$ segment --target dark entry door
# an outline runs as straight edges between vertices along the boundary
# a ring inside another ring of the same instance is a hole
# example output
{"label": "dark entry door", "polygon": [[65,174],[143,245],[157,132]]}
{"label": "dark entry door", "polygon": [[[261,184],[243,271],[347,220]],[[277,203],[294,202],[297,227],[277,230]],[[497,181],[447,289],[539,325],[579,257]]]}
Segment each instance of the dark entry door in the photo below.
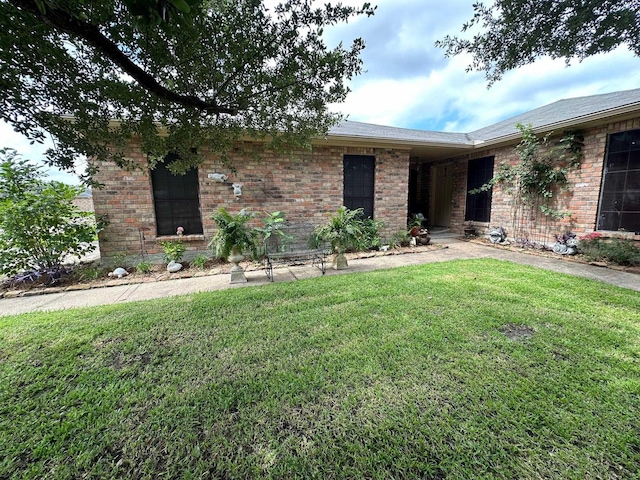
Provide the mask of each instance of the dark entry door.
{"label": "dark entry door", "polygon": [[374,189],[375,167],[375,156],[367,156],[345,155],[343,163],[344,167],[343,204],[349,209],[364,208],[364,218],[370,217],[373,218],[374,208]]}
{"label": "dark entry door", "polygon": [[432,220],[431,222],[432,226],[449,227],[451,223],[452,201],[453,183],[452,164],[434,166],[432,172],[432,193],[433,197],[431,202],[433,211],[431,216]]}

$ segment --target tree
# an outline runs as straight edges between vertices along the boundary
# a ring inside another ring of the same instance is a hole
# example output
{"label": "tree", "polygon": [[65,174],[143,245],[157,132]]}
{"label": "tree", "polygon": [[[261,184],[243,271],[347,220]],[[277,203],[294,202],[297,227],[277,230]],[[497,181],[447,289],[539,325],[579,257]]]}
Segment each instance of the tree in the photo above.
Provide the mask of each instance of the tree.
{"label": "tree", "polygon": [[25,271],[32,271],[37,273],[50,272],[60,266],[64,258],[70,254],[80,256],[95,250],[93,242],[101,225],[93,221],[91,213],[78,211],[71,201],[85,189],[53,181],[44,181],[41,169],[21,158],[13,149],[0,149],[0,273],[10,275]]}
{"label": "tree", "polygon": [[56,148],[46,152],[47,163],[71,171],[75,157],[86,156],[127,168],[135,166],[125,157],[124,148],[132,136],[141,137],[141,151],[149,154],[152,163],[173,151],[181,158],[170,166],[176,172],[183,172],[199,163],[202,150],[223,154],[242,136],[270,140],[274,147],[307,145],[312,137],[326,132],[340,117],[328,111],[328,104],[343,101],[349,91],[345,81],[361,72],[360,53],[365,43],[357,38],[350,48],[327,48],[322,38],[323,28],[362,14],[373,15],[374,8],[365,3],[361,8],[327,4],[316,9],[310,0],[288,0],[270,9],[260,0],[106,0],[98,3],[81,0],[0,0],[0,117],[34,142],[42,142],[46,132],[56,137]]}
{"label": "tree", "polygon": [[473,4],[474,17],[463,25],[462,32],[471,31],[479,27],[483,30],[469,39],[447,36],[441,41],[436,42],[436,46],[444,48],[448,57],[467,52],[473,55],[473,60],[466,70],[484,71],[489,84],[499,80],[505,72],[533,62],[539,57],[546,55],[556,58],[564,58],[568,65],[572,59],[582,60],[592,55],[608,52],[625,43],[636,55],[640,55],[640,0],[495,0],[490,7],[480,2]]}

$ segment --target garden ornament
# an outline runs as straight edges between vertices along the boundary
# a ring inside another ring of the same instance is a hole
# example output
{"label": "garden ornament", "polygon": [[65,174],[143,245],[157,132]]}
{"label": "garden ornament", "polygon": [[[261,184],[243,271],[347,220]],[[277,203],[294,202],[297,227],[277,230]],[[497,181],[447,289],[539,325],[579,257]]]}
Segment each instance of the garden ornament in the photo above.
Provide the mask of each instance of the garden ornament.
{"label": "garden ornament", "polygon": [[506,238],[506,232],[503,227],[498,227],[496,228],[492,228],[489,232],[489,236],[490,242],[494,244],[499,243],[503,243]]}
{"label": "garden ornament", "polygon": [[167,271],[170,273],[174,273],[179,271],[182,269],[183,265],[172,260],[167,266]]}
{"label": "garden ornament", "polygon": [[129,273],[123,268],[119,267],[114,270],[114,271],[109,273],[108,275],[109,277],[113,277],[122,278],[123,276],[127,276]]}
{"label": "garden ornament", "polygon": [[220,173],[211,173],[213,174],[208,174],[208,178],[214,182],[223,183],[227,180],[228,176]]}

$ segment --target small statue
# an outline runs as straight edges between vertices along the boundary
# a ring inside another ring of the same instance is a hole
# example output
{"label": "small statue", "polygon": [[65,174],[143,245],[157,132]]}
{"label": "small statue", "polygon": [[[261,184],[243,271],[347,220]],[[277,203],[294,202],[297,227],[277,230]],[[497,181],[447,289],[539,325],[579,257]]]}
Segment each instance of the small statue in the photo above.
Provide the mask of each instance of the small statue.
{"label": "small statue", "polygon": [[506,232],[504,228],[502,227],[493,227],[489,232],[489,236],[490,242],[494,244],[498,244],[503,243],[506,239]]}
{"label": "small statue", "polygon": [[227,175],[218,173],[211,173],[213,174],[208,174],[208,178],[214,182],[223,183],[227,181]]}
{"label": "small statue", "polygon": [[119,267],[114,270],[114,271],[109,273],[108,275],[109,277],[113,277],[122,278],[123,276],[127,276],[129,273],[123,268]]}
{"label": "small statue", "polygon": [[177,272],[181,270],[183,266],[181,263],[176,262],[172,260],[167,266],[167,270],[169,273],[173,273]]}

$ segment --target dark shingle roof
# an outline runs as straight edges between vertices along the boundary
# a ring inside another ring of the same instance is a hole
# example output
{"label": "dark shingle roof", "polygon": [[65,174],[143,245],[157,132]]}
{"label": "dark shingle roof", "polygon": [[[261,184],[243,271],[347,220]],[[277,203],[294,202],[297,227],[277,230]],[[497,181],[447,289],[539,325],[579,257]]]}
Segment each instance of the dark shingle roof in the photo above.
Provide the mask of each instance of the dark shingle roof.
{"label": "dark shingle roof", "polygon": [[328,136],[392,141],[419,144],[426,146],[433,145],[469,146],[498,140],[502,138],[518,134],[515,123],[530,124],[537,130],[546,127],[550,130],[558,126],[566,127],[583,123],[592,120],[605,118],[609,115],[613,115],[626,108],[640,112],[640,89],[623,91],[561,100],[469,133],[454,133],[409,129],[349,121],[344,121],[330,130]]}
{"label": "dark shingle roof", "polygon": [[470,133],[470,138],[487,141],[518,133],[515,124],[520,123],[525,125],[530,124],[535,128],[552,127],[557,124],[570,123],[579,123],[595,115],[599,115],[635,104],[640,110],[640,89],[567,99],[561,100],[516,116]]}
{"label": "dark shingle roof", "polygon": [[470,142],[470,138],[465,134],[401,128],[397,127],[384,126],[352,121],[344,121],[330,129],[329,135],[334,136],[357,137],[389,140],[441,144],[462,144]]}

